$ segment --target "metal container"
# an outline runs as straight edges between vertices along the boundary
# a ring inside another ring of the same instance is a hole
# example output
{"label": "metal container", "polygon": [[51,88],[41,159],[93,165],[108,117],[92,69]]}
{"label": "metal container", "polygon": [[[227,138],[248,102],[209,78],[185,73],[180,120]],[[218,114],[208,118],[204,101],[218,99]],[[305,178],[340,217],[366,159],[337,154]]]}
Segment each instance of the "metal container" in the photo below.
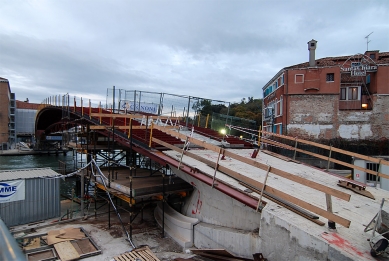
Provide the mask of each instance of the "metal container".
{"label": "metal container", "polygon": [[49,168],[44,169],[37,169],[27,170],[6,171],[0,172],[0,184],[6,184],[12,181],[24,180],[25,190],[25,195],[24,200],[20,200],[0,203],[0,217],[8,227],[30,223],[57,217],[59,217],[61,213],[60,202],[60,180],[52,177],[60,175]]}

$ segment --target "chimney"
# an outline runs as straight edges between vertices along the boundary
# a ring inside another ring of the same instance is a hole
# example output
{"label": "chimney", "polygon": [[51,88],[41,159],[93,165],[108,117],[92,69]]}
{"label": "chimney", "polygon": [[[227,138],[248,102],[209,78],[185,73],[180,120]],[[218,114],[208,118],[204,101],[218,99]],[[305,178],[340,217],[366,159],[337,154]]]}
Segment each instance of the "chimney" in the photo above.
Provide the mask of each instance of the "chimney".
{"label": "chimney", "polygon": [[309,65],[310,67],[314,67],[316,66],[315,57],[315,53],[317,42],[316,40],[312,39],[312,40],[308,42],[309,58]]}

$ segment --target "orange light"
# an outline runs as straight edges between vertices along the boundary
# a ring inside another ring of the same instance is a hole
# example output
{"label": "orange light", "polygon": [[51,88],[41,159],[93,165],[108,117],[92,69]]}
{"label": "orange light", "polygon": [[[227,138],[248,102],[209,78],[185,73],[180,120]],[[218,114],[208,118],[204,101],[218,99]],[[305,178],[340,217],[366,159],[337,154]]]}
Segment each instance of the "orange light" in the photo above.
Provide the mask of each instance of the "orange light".
{"label": "orange light", "polygon": [[363,109],[367,109],[368,105],[369,104],[363,103],[362,106]]}

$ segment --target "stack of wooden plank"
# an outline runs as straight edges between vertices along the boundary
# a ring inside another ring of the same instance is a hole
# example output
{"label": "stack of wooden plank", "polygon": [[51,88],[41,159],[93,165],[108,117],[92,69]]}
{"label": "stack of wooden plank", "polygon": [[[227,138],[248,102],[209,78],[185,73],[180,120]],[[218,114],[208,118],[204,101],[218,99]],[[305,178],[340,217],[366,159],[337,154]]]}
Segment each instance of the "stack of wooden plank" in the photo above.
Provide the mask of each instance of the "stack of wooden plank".
{"label": "stack of wooden plank", "polygon": [[132,252],[127,252],[115,257],[114,258],[115,261],[160,261],[150,249],[148,246],[144,246],[139,248],[138,248],[131,251]]}

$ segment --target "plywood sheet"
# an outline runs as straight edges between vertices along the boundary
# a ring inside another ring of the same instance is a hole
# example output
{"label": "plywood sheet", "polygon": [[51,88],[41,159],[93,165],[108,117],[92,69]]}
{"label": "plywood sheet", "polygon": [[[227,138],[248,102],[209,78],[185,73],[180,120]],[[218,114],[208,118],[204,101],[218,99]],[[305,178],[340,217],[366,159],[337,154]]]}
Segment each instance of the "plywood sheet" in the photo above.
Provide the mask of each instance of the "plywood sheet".
{"label": "plywood sheet", "polygon": [[52,230],[48,232],[47,237],[47,241],[48,245],[52,245],[57,243],[71,240],[76,239],[81,239],[86,237],[84,233],[79,229],[81,228],[65,228],[67,229],[56,230]]}
{"label": "plywood sheet", "polygon": [[97,251],[97,250],[94,245],[90,242],[89,238],[85,238],[80,240],[74,241],[71,242],[75,248],[76,248],[78,252],[79,250],[79,254],[86,254]]}
{"label": "plywood sheet", "polygon": [[54,244],[54,247],[61,261],[69,261],[78,259],[80,256],[76,249],[73,246],[70,242],[71,241],[64,241],[66,242],[62,242]]}
{"label": "plywood sheet", "polygon": [[28,244],[22,248],[24,249],[22,250],[27,250],[39,248],[40,246],[40,238],[38,237],[32,239],[31,240],[29,239],[24,239],[24,244]]}

